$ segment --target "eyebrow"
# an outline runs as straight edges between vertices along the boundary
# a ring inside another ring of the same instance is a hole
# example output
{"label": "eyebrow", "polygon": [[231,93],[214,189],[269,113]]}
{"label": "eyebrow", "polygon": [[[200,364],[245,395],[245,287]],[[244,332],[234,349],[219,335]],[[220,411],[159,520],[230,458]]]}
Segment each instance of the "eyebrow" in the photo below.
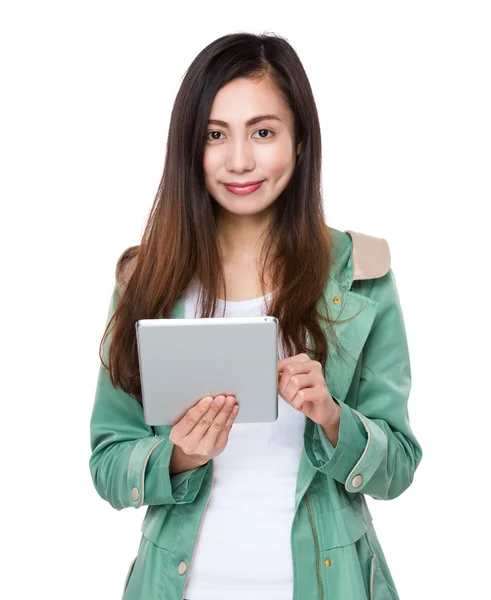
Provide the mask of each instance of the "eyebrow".
{"label": "eyebrow", "polygon": [[[281,121],[281,119],[275,115],[270,114],[266,115],[261,115],[254,117],[250,119],[246,122],[246,126],[253,125],[264,120],[274,120]],[[215,119],[208,121],[208,125],[220,125],[218,126],[228,127],[228,123],[224,121]]]}

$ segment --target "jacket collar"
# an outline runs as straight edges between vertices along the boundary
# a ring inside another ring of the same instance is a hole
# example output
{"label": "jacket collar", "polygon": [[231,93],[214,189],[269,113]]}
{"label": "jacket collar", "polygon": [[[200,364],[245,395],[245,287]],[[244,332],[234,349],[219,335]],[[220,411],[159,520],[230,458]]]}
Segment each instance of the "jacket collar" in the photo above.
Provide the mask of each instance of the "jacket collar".
{"label": "jacket collar", "polygon": [[330,332],[324,328],[328,341],[329,355],[325,375],[327,384],[332,395],[339,401],[344,401],[350,387],[356,366],[376,315],[378,303],[367,296],[356,291],[353,282],[360,279],[371,279],[385,274],[390,267],[390,253],[386,240],[350,230],[342,231],[330,227],[334,260],[325,290],[325,295],[329,308],[329,316],[334,322],[333,329],[340,346],[339,350],[330,338]]}
{"label": "jacket collar", "polygon": [[[324,329],[328,343],[329,357],[327,362],[325,374],[326,382],[331,393],[338,401],[344,401],[348,392],[361,352],[369,333],[376,315],[377,303],[366,296],[353,290],[352,286],[355,274],[360,272],[354,260],[352,238],[344,232],[344,237],[338,245],[339,253],[328,280],[325,290],[325,295],[329,308],[329,317],[333,321],[332,332],[325,326]],[[330,339],[333,332],[336,336],[339,347]]]}

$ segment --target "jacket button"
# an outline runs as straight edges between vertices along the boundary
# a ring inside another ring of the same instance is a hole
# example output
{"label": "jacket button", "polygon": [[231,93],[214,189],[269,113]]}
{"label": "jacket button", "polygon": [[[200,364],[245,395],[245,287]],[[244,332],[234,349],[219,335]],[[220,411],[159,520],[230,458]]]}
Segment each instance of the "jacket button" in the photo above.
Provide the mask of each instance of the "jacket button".
{"label": "jacket button", "polygon": [[331,562],[329,558],[326,558],[324,562],[324,563],[326,567],[330,567],[331,566]]}
{"label": "jacket button", "polygon": [[179,564],[178,569],[178,571],[180,575],[182,575],[186,572],[187,566],[185,562],[183,561]]}
{"label": "jacket button", "polygon": [[341,299],[340,298],[339,296],[336,296],[333,298],[333,302],[337,304],[338,303],[339,303]]}
{"label": "jacket button", "polygon": [[134,501],[138,500],[139,496],[139,492],[138,488],[134,487],[132,490],[132,498]]}
{"label": "jacket button", "polygon": [[356,488],[361,486],[363,482],[363,478],[362,475],[358,474],[352,480],[352,486]]}

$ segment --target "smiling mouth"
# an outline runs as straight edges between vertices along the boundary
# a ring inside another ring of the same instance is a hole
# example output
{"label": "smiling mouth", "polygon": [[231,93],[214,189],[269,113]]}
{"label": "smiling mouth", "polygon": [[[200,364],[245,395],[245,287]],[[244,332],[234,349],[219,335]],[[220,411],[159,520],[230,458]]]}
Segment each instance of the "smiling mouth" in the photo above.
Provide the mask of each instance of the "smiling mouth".
{"label": "smiling mouth", "polygon": [[261,185],[262,181],[257,183],[249,185],[243,186],[236,186],[228,184],[224,184],[227,190],[235,194],[242,195],[246,195],[251,193],[257,190]]}

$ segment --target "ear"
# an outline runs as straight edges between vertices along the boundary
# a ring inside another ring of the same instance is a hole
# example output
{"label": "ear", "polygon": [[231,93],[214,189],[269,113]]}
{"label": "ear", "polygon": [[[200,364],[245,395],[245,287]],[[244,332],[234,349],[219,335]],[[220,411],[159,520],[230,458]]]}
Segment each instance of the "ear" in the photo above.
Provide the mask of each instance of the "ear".
{"label": "ear", "polygon": [[297,145],[297,149],[296,152],[297,156],[299,155],[302,143],[303,142],[299,142]]}

